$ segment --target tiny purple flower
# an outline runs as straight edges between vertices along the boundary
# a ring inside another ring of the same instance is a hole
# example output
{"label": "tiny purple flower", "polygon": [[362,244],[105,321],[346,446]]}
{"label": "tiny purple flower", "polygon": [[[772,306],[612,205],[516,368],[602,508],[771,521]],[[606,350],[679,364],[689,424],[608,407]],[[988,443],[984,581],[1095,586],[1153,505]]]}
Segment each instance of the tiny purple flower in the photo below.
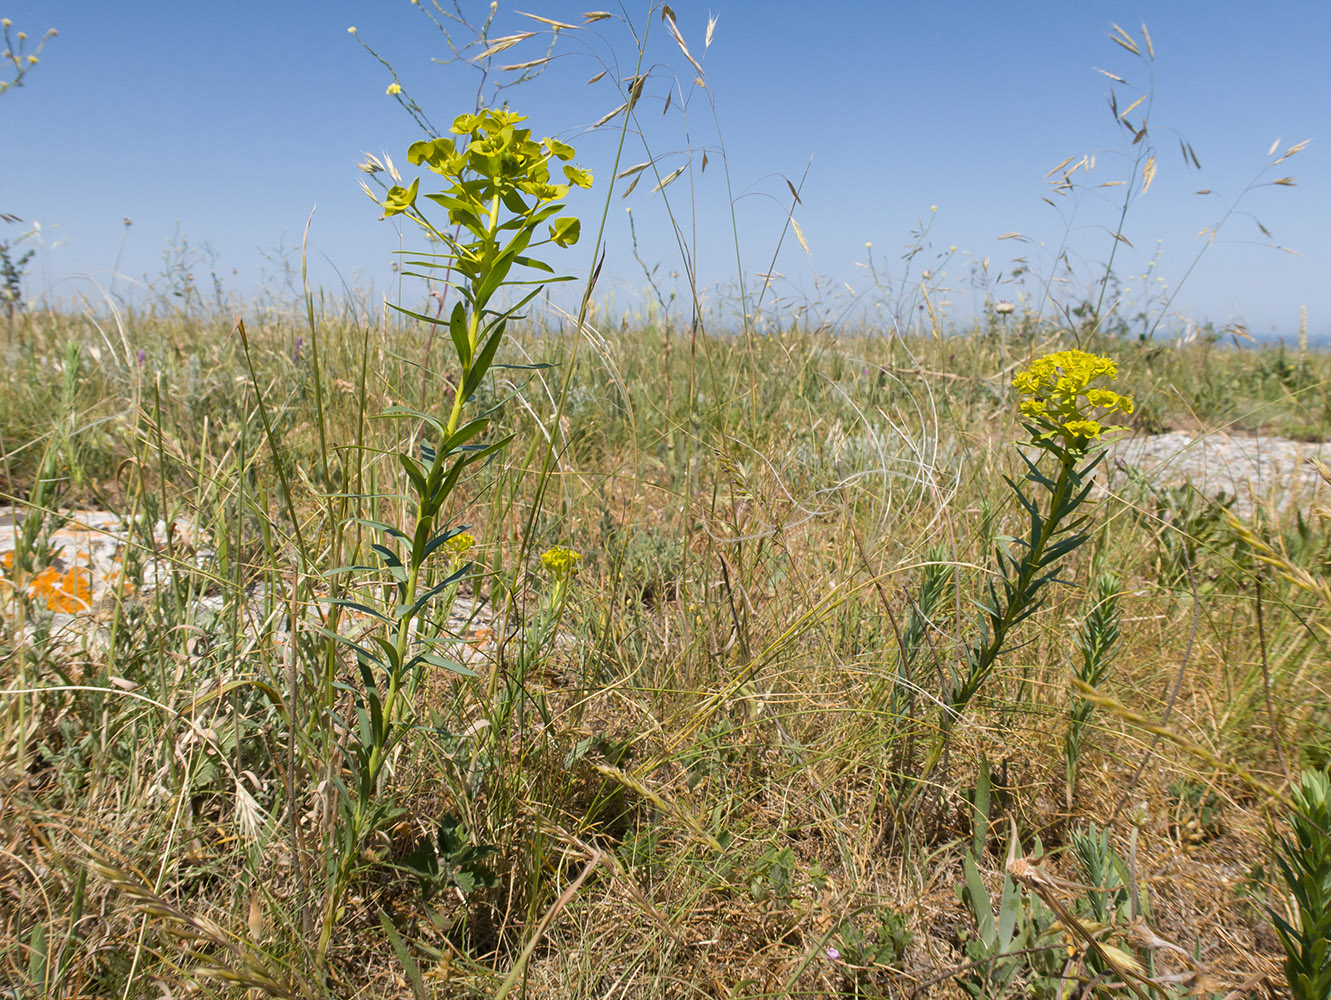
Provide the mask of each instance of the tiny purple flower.
{"label": "tiny purple flower", "polygon": [[142,368],[146,361],[146,350],[141,348],[137,351],[136,359],[138,367]]}
{"label": "tiny purple flower", "polygon": [[836,947],[828,947],[826,950],[826,956],[829,961],[835,962],[840,960],[841,954]]}
{"label": "tiny purple flower", "polygon": [[300,361],[300,351],[304,341],[303,336],[297,336],[292,353],[292,360],[294,364]]}

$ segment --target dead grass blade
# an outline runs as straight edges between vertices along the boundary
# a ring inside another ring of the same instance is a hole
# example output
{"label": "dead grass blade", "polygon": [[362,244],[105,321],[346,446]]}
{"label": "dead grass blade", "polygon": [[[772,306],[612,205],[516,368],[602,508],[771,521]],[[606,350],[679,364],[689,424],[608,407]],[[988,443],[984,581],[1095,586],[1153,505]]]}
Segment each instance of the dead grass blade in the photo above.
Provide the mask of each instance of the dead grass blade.
{"label": "dead grass blade", "polygon": [[724,853],[724,848],[714,835],[707,831],[698,819],[680,805],[649,786],[643,781],[614,766],[599,764],[593,765],[602,775],[645,798],[663,812],[673,817],[689,830],[695,838],[717,853]]}
{"label": "dead grass blade", "polygon": [[[237,940],[214,921],[200,914],[192,914],[179,909],[137,879],[94,853],[87,864],[102,879],[129,898],[134,908],[145,916],[157,918],[159,928],[177,943],[185,957],[195,963],[195,971],[235,986],[255,991],[283,1000],[313,1000],[314,995],[299,976],[292,977],[292,985],[284,985],[282,974],[255,948]],[[218,964],[218,952],[230,957],[227,965]],[[217,951],[210,954],[199,951],[198,945],[210,946]]]}
{"label": "dead grass blade", "polygon": [[1074,679],[1073,684],[1079,696],[1095,704],[1121,719],[1167,741],[1187,753],[1203,761],[1217,770],[1236,778],[1275,801],[1289,808],[1287,800],[1278,790],[1256,777],[1248,770],[1218,757],[1208,749],[1186,738],[1166,726],[1156,722],[1127,707],[1116,699],[1081,681]]}

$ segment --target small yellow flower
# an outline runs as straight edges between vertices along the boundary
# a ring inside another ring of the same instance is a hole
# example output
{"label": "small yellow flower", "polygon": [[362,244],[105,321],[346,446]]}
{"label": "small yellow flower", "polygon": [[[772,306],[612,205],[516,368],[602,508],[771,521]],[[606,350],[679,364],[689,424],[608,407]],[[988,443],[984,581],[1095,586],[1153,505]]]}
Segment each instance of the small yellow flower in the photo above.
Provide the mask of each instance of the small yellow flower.
{"label": "small yellow flower", "polygon": [[1063,427],[1070,434],[1088,439],[1098,439],[1102,431],[1100,423],[1094,420],[1073,420],[1065,423]]}
{"label": "small yellow flower", "polygon": [[582,554],[570,549],[556,545],[541,555],[542,564],[554,574],[557,580],[564,580],[570,575],[578,561],[582,558]]}
{"label": "small yellow flower", "polygon": [[467,532],[462,532],[449,539],[445,544],[454,554],[461,555],[475,546],[476,542],[474,536]]}
{"label": "small yellow flower", "polygon": [[400,94],[402,92],[402,88],[400,84],[395,82],[390,84],[386,90],[386,95],[393,96]]}

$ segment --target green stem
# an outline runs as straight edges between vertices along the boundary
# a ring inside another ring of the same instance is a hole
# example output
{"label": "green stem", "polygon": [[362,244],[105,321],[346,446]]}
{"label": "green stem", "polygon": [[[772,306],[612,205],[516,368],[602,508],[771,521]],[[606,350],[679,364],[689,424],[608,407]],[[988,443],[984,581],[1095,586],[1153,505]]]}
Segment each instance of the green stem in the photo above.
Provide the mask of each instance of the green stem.
{"label": "green stem", "polygon": [[967,706],[991,674],[998,656],[1005,646],[1008,633],[1036,598],[1038,590],[1032,588],[1034,577],[1041,571],[1044,552],[1052,538],[1058,533],[1067,500],[1076,479],[1074,472],[1079,454],[1067,449],[1059,450],[1060,470],[1052,491],[1048,516],[1041,518],[1029,547],[1021,561],[1011,601],[994,622],[988,640],[980,644],[973,654],[970,673],[960,688],[949,694],[941,718],[938,737],[908,798],[908,803],[923,788],[941,759],[951,733]]}
{"label": "green stem", "polygon": [[[372,747],[366,768],[367,786],[374,793],[386,759],[388,744],[398,712],[413,621],[416,615],[412,614],[400,618],[394,644],[399,668],[390,672],[388,689],[383,702],[384,739]],[[351,821],[350,849],[341,857],[334,875],[323,918],[317,952],[320,965],[325,963],[338,908],[350,879],[360,844],[369,831],[369,799],[360,797],[355,804]],[[470,358],[463,361],[446,428],[446,436],[450,436],[458,429],[466,402],[464,389],[473,366]],[[409,608],[414,604],[424,566],[422,561],[416,561],[413,554],[403,597],[403,608]],[[496,194],[490,207],[486,253],[487,263],[492,266],[496,251],[500,200]],[[481,304],[473,302],[467,332],[470,353],[473,358],[479,345],[482,314]],[[429,507],[430,499],[422,495],[417,504],[416,523],[433,516],[438,512]],[[475,288],[484,283],[489,270],[487,266],[474,280]]]}

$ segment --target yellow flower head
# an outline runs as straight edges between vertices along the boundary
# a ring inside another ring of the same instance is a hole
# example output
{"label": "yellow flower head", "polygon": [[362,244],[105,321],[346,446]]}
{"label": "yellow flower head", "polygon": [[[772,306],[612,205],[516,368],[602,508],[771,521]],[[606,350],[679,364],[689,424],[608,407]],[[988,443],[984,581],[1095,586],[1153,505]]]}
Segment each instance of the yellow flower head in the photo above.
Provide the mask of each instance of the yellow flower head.
{"label": "yellow flower head", "polygon": [[1092,420],[1072,420],[1062,425],[1068,433],[1082,438],[1091,439],[1098,439],[1103,429],[1098,421]]}
{"label": "yellow flower head", "polygon": [[557,580],[564,580],[570,575],[578,561],[582,558],[582,554],[567,548],[556,545],[541,555],[542,564],[554,574]]}
{"label": "yellow flower head", "polygon": [[445,543],[449,550],[456,555],[462,555],[475,546],[476,542],[474,536],[466,532],[462,532],[452,537]]}
{"label": "yellow flower head", "polygon": [[1132,413],[1134,408],[1132,399],[1096,384],[1103,381],[1117,379],[1117,364],[1109,358],[1074,349],[1055,352],[1035,360],[1027,370],[1019,372],[1012,378],[1012,385],[1024,398],[1020,404],[1021,412],[1043,430],[1036,440],[1047,440],[1056,436],[1062,437],[1069,445],[1084,447],[1085,442],[1099,438],[1103,432],[1119,428],[1103,425],[1094,417],[1093,411]]}

